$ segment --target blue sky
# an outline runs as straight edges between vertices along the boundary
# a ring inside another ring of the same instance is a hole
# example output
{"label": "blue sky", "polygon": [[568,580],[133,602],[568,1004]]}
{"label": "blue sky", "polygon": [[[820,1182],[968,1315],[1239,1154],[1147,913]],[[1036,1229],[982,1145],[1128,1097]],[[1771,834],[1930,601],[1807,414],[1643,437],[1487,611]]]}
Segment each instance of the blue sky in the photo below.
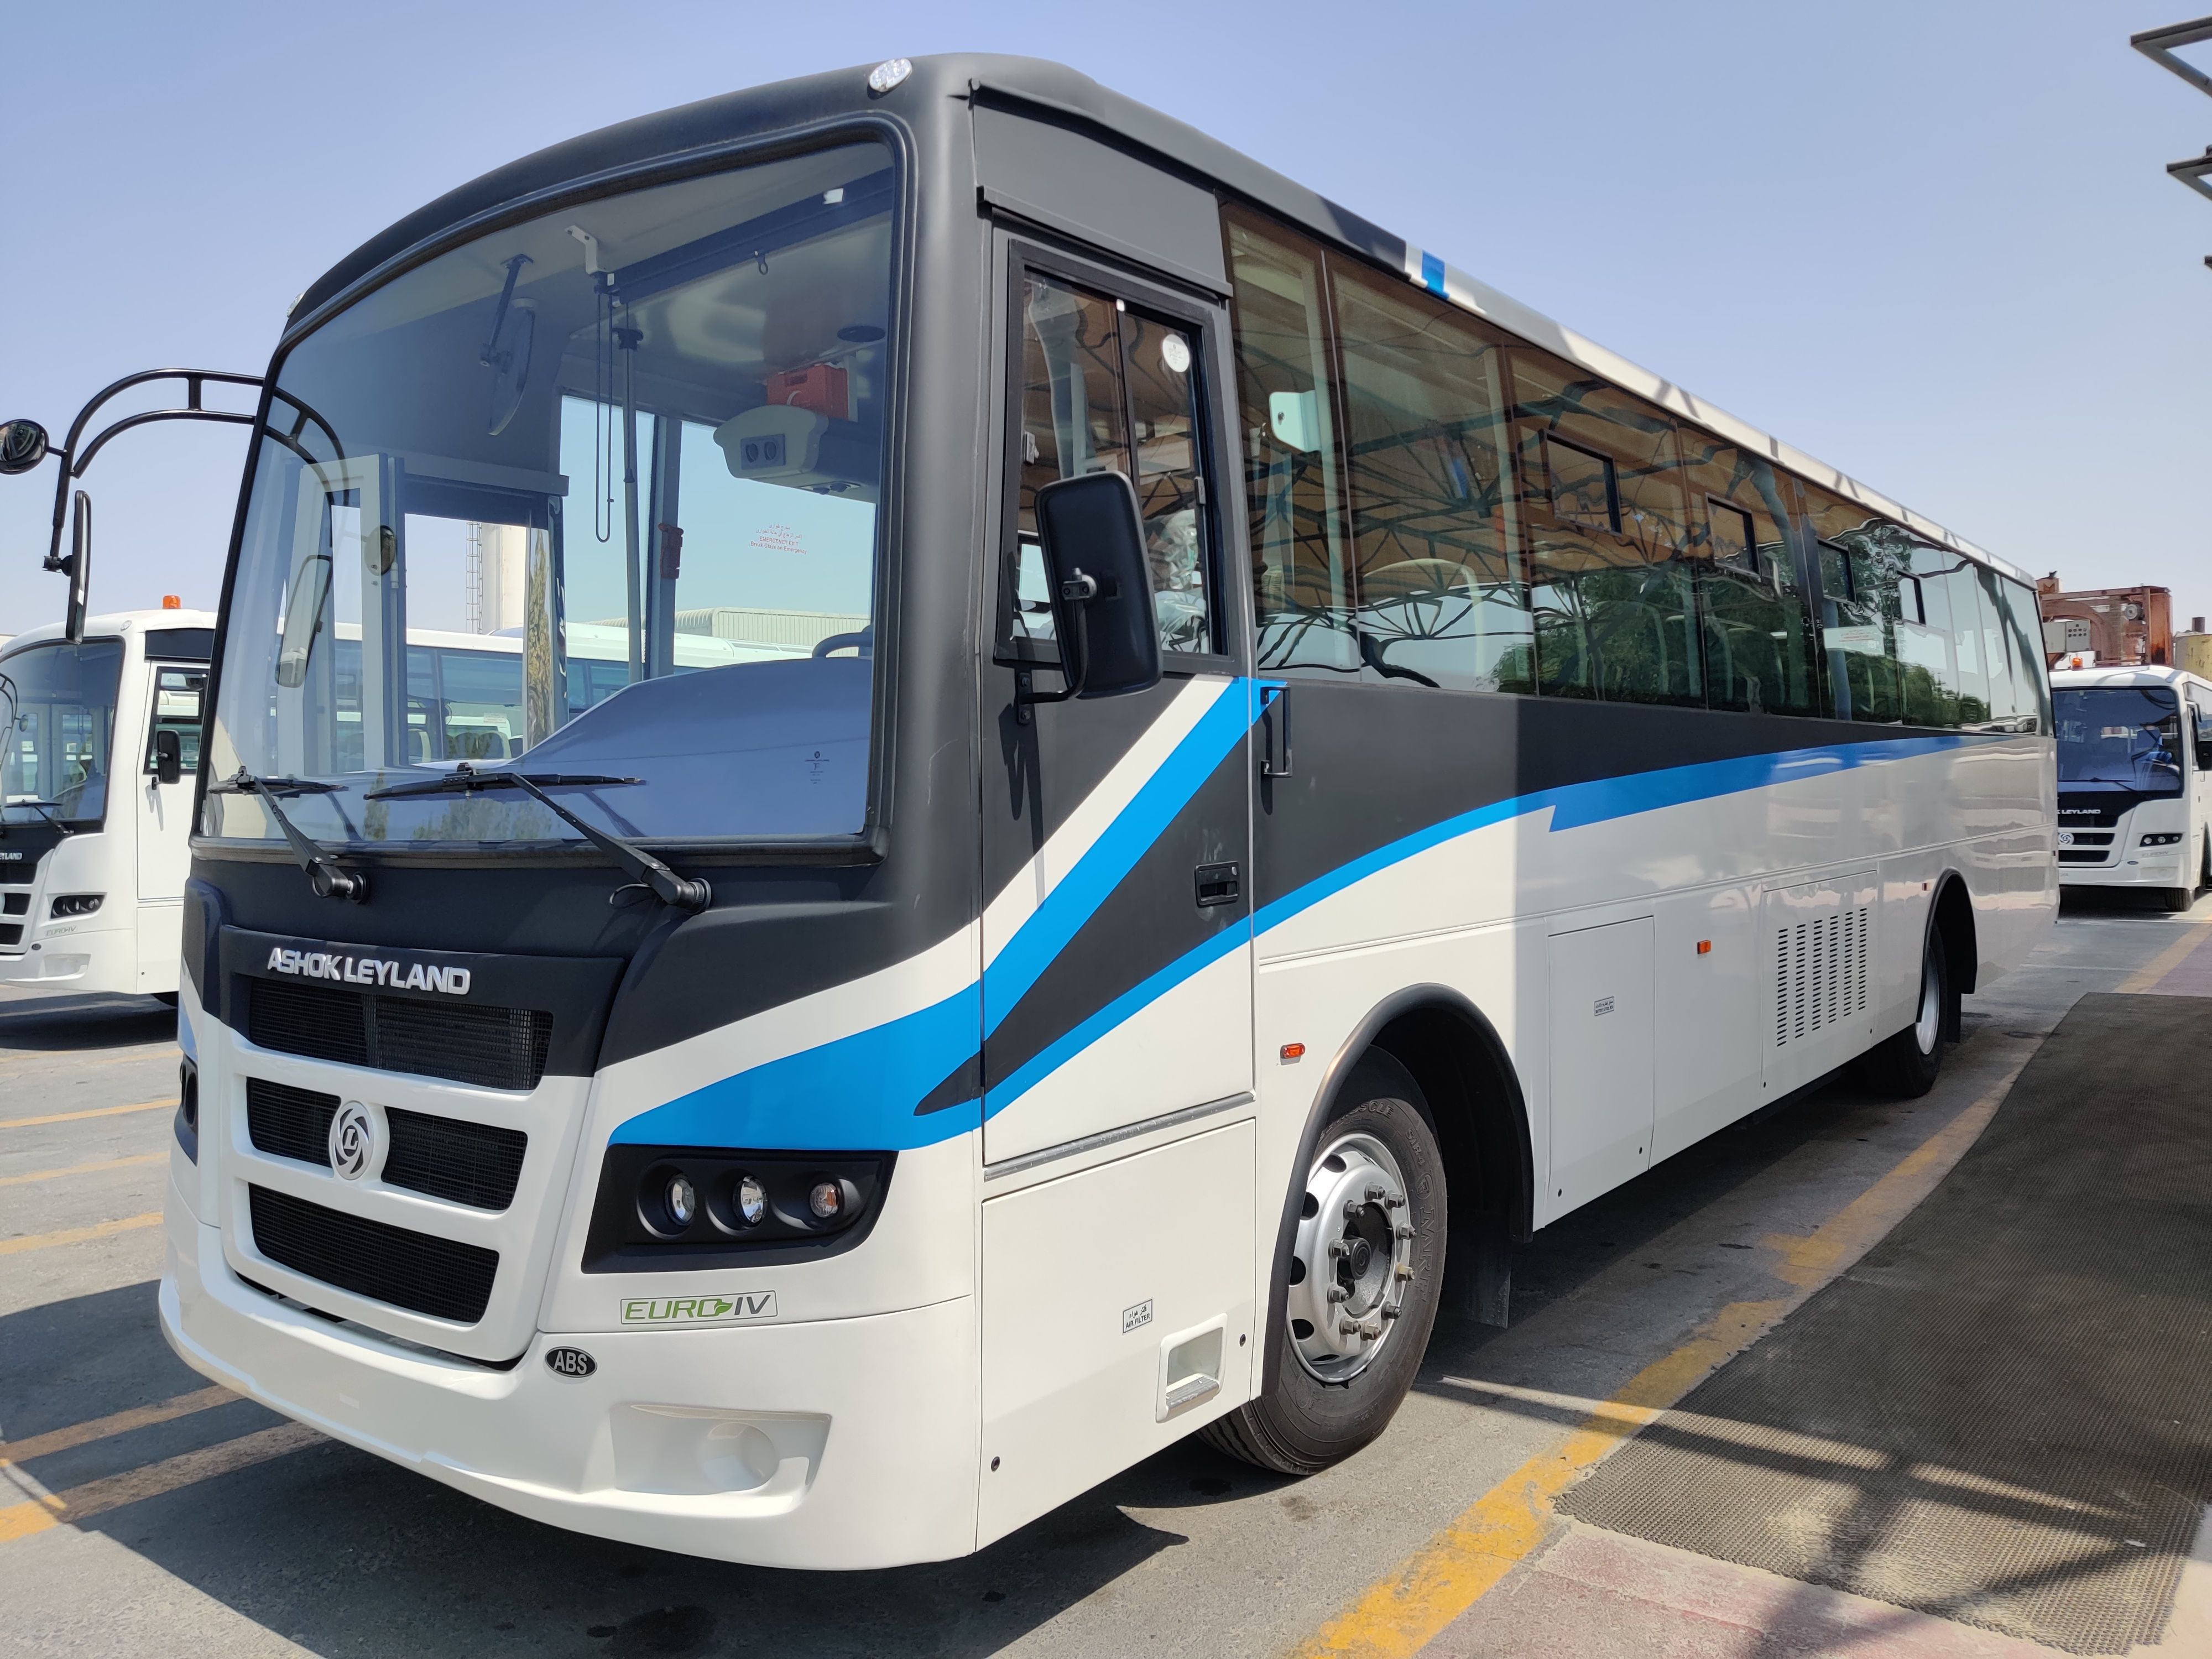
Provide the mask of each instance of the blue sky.
{"label": "blue sky", "polygon": [[[2212,142],[2212,104],[2128,48],[2129,33],[2186,15],[2191,1],[1853,3],[1192,4],[1155,14],[1004,4],[653,4],[111,5],[16,9],[0,72],[9,143],[0,205],[0,410],[61,427],[100,384],[147,366],[263,368],[293,295],[374,231],[459,182],[530,150],[617,119],[755,82],[932,50],[991,49],[1056,58],[1225,140],[1527,302],[2037,572],[2057,568],[2072,586],[2165,582],[2179,619],[2212,609],[2207,414],[2212,373],[2212,210],[2161,170]],[[235,500],[240,441],[222,429],[170,427],[128,435],[91,471],[99,529],[95,605],[214,604]],[[52,464],[0,485],[0,635],[58,617],[63,584],[41,572]]]}

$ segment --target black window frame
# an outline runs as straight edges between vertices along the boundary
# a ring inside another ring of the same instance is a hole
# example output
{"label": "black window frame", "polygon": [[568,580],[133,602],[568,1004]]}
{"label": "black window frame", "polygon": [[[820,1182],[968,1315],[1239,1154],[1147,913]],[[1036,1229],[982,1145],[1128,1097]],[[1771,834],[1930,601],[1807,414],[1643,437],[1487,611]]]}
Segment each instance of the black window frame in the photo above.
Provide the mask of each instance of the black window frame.
{"label": "black window frame", "polygon": [[[1587,445],[1560,436],[1547,428],[1538,430],[1545,471],[1547,510],[1559,522],[1583,530],[1619,538],[1624,537],[1618,464],[1616,458]],[[1551,459],[1553,447],[1563,448],[1600,465],[1603,468],[1607,498],[1607,522],[1601,525],[1571,515],[1561,508],[1558,471]]]}
{"label": "black window frame", "polygon": [[[1218,386],[1229,321],[1225,302],[1200,299],[1140,269],[1094,259],[1054,246],[1025,228],[1001,225],[1006,235],[1004,362],[998,380],[1001,416],[1000,512],[991,545],[992,661],[1003,666],[1058,668],[1060,659],[1057,644],[1013,634],[1012,609],[1018,573],[1024,340],[1024,283],[1031,271],[1054,278],[1173,323],[1193,334],[1197,380],[1194,439],[1206,532],[1205,568],[1213,650],[1204,653],[1162,649],[1162,672],[1178,677],[1243,673],[1249,619],[1226,580],[1229,487],[1222,469],[1224,406]],[[1134,410],[1125,363],[1121,378],[1122,411],[1134,467]]]}

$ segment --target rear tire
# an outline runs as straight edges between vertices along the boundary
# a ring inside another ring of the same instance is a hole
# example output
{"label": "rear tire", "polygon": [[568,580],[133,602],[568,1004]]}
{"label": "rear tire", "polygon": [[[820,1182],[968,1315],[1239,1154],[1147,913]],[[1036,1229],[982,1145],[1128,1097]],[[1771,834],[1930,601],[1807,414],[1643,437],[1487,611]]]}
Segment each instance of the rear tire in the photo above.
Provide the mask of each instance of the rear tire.
{"label": "rear tire", "polygon": [[[1286,1272],[1293,1276],[1282,1328],[1264,1336],[1281,1345],[1275,1388],[1200,1431],[1216,1449],[1266,1470],[1291,1475],[1316,1474],[1360,1449],[1382,1434],[1410,1389],[1425,1350],[1438,1307],[1449,1218],[1443,1163],[1425,1100],[1402,1064],[1373,1049],[1355,1066],[1318,1140],[1311,1168],[1297,1174],[1306,1196]],[[1304,1314],[1322,1314],[1340,1322],[1338,1335],[1320,1332]],[[1322,1301],[1307,1285],[1345,1291],[1342,1301]],[[1378,1190],[1390,1207],[1372,1201]]]}
{"label": "rear tire", "polygon": [[1928,1093],[1941,1073],[1943,1033],[1956,1027],[1956,1000],[1940,930],[1931,925],[1926,935],[1920,997],[1916,1020],[1862,1057],[1861,1075],[1870,1086],[1896,1098],[1917,1098]]}

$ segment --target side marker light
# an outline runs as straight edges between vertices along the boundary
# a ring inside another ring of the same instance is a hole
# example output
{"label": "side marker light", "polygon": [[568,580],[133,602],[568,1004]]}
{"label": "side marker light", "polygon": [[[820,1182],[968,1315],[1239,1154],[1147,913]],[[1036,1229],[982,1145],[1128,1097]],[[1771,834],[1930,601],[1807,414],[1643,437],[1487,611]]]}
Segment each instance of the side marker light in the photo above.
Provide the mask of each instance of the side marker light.
{"label": "side marker light", "polygon": [[1284,1063],[1293,1063],[1302,1059],[1306,1051],[1306,1044],[1294,1042],[1282,1045],[1279,1052],[1280,1060]]}
{"label": "side marker light", "polygon": [[1712,946],[1711,939],[1701,939],[1696,943],[1696,953],[1701,956],[1711,954]]}
{"label": "side marker light", "polygon": [[833,1181],[823,1181],[813,1185],[809,1196],[809,1208],[817,1219],[827,1221],[839,1216],[844,1206],[844,1196],[840,1184]]}

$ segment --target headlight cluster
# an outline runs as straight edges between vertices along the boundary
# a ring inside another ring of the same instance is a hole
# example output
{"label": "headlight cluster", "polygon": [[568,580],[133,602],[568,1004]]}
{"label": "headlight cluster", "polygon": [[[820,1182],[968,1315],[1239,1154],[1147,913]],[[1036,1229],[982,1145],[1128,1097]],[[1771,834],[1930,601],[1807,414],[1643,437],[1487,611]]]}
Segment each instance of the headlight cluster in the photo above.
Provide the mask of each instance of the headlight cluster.
{"label": "headlight cluster", "polygon": [[175,1136],[188,1158],[197,1164],[198,1133],[198,1079],[196,1061],[188,1056],[181,1060],[179,1074],[180,1098],[173,1125]]}
{"label": "headlight cluster", "polygon": [[763,1253],[816,1252],[858,1242],[879,1208],[893,1163],[892,1156],[615,1146],[607,1149],[582,1264],[586,1271],[659,1271],[760,1261]]}
{"label": "headlight cluster", "polygon": [[54,919],[62,919],[91,915],[100,909],[105,896],[96,893],[56,896],[50,902],[50,916]]}
{"label": "headlight cluster", "polygon": [[2173,845],[2179,843],[2183,838],[2183,832],[2157,832],[2141,835],[2137,844],[2145,848]]}

